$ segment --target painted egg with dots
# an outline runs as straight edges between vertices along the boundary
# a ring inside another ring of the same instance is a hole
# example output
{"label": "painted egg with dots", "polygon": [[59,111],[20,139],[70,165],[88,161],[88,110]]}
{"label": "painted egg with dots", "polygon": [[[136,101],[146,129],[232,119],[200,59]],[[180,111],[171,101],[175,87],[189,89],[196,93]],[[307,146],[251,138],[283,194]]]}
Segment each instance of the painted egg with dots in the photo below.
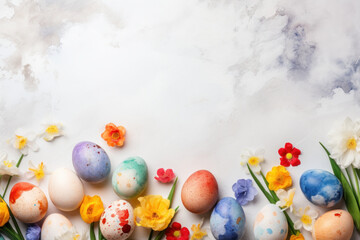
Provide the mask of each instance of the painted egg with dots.
{"label": "painted egg with dots", "polygon": [[43,191],[38,187],[30,183],[26,182],[19,182],[14,185],[11,190],[9,198],[9,205],[12,212],[16,218],[25,223],[34,223],[40,221],[45,215],[47,211],[48,207],[48,202],[46,197]]}
{"label": "painted egg with dots", "polygon": [[131,205],[127,201],[123,200],[118,200],[109,205],[104,211],[100,219],[100,228],[103,235],[107,240],[124,240],[130,237],[135,228],[133,209]]}
{"label": "painted egg with dots", "polygon": [[256,240],[285,240],[287,236],[288,232],[288,225],[285,216],[278,206],[272,204],[268,204],[259,211],[257,215],[253,226],[254,236]]}

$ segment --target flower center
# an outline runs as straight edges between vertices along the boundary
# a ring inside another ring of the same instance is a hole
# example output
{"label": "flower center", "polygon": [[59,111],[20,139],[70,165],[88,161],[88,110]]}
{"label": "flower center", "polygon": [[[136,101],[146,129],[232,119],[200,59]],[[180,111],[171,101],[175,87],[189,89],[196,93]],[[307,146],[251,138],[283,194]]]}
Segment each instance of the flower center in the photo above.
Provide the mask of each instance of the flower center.
{"label": "flower center", "polygon": [[16,135],[16,143],[15,141],[16,148],[21,149],[22,149],[26,146],[27,142],[27,138],[25,137]]}
{"label": "flower center", "polygon": [[87,214],[90,215],[93,213],[93,207],[95,206],[91,205],[87,208]]}
{"label": "flower center", "polygon": [[301,219],[302,223],[308,225],[312,224],[312,220],[310,216],[305,214],[301,217]]}
{"label": "flower center", "polygon": [[45,131],[50,134],[55,134],[59,133],[59,130],[57,126],[55,125],[52,125],[48,126],[48,127]]}
{"label": "flower center", "polygon": [[347,143],[347,148],[353,150],[355,150],[357,145],[357,143],[355,139],[356,138],[352,138],[348,140]]}
{"label": "flower center", "polygon": [[174,231],[173,236],[175,237],[179,237],[180,235],[180,231]]}
{"label": "flower center", "polygon": [[290,160],[294,157],[293,156],[291,153],[287,153],[286,156],[287,159]]}
{"label": "flower center", "polygon": [[248,159],[248,163],[253,166],[257,166],[259,163],[259,158],[255,156],[253,156]]}
{"label": "flower center", "polygon": [[155,212],[152,213],[152,218],[158,218],[160,216]]}
{"label": "flower center", "polygon": [[3,161],[3,162],[6,167],[11,168],[13,166],[11,162],[6,160]]}
{"label": "flower center", "polygon": [[45,175],[44,170],[44,165],[42,161],[38,166],[38,168],[37,169],[29,168],[30,171],[34,172],[34,174],[37,180],[41,180]]}
{"label": "flower center", "polygon": [[120,135],[118,131],[114,131],[116,132],[113,132],[111,136],[112,138],[112,139],[116,140],[120,138]]}
{"label": "flower center", "polygon": [[80,235],[78,234],[76,234],[73,238],[73,240],[76,240],[80,239]]}

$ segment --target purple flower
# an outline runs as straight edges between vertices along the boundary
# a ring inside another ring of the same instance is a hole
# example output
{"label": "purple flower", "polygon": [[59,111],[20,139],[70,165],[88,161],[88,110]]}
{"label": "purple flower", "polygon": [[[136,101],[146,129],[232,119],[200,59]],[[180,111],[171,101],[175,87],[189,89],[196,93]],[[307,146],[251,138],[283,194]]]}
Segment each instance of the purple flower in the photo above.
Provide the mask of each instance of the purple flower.
{"label": "purple flower", "polygon": [[252,185],[252,180],[248,179],[240,179],[235,183],[233,184],[232,188],[235,194],[236,199],[239,204],[243,206],[244,205],[253,200],[255,196],[258,192],[257,191]]}
{"label": "purple flower", "polygon": [[41,229],[38,225],[34,224],[30,224],[32,225],[29,225],[26,231],[26,240],[39,240],[40,238],[41,233]]}

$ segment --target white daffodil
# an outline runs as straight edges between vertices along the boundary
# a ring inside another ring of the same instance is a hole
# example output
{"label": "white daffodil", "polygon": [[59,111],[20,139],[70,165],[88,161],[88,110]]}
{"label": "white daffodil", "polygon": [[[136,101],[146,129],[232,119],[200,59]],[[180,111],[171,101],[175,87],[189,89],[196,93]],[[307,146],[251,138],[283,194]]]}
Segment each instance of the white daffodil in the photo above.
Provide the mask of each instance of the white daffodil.
{"label": "white daffodil", "polygon": [[29,167],[25,174],[25,176],[29,179],[34,178],[34,177],[39,181],[44,178],[44,177],[46,174],[50,174],[47,170],[46,172],[46,168],[43,162],[42,162],[36,166],[30,159],[29,162]]}
{"label": "white daffodil", "polygon": [[289,208],[290,208],[291,213],[293,210],[293,201],[295,193],[295,188],[293,188],[288,191],[284,190],[285,189],[280,189],[276,191],[276,194],[280,200],[277,203],[276,201],[276,205],[280,207],[283,211]]}
{"label": "white daffodil", "polygon": [[46,124],[44,130],[41,135],[45,141],[51,141],[55,138],[63,135],[63,125],[59,123],[48,123],[50,124]]}
{"label": "white daffodil", "polygon": [[68,230],[60,234],[60,235],[54,238],[57,240],[86,240],[88,239],[87,234],[86,232],[79,233],[76,229],[77,228],[73,227]]}
{"label": "white daffodil", "polygon": [[312,231],[313,226],[315,222],[315,220],[318,216],[318,213],[314,210],[308,206],[303,209],[301,208],[297,210],[294,211],[294,213],[299,219],[294,222],[294,228],[298,230],[299,230],[303,227],[304,229],[308,231]]}
{"label": "white daffodil", "polygon": [[7,159],[7,154],[5,153],[0,153],[0,175],[7,175],[12,176],[21,174],[20,173],[20,171],[18,167],[16,167],[16,162]]}
{"label": "white daffodil", "polygon": [[38,151],[39,148],[37,144],[36,143],[37,138],[36,134],[32,133],[27,133],[22,130],[18,130],[15,132],[15,136],[9,140],[9,143],[15,148],[19,150],[23,155],[27,155],[28,154],[28,150],[29,148],[33,151]]}
{"label": "white daffodil", "polygon": [[344,169],[353,164],[353,167],[360,168],[360,122],[353,122],[348,116],[344,121],[341,126],[333,130],[329,134],[329,144],[331,151],[331,157],[334,158],[339,166]]}
{"label": "white daffodil", "polygon": [[247,164],[249,165],[252,171],[258,174],[260,174],[261,168],[260,164],[264,161],[264,157],[263,157],[265,152],[263,149],[259,149],[255,151],[254,151],[247,149],[240,155],[241,160],[240,164],[244,167],[246,172],[249,174],[248,167],[247,169]]}

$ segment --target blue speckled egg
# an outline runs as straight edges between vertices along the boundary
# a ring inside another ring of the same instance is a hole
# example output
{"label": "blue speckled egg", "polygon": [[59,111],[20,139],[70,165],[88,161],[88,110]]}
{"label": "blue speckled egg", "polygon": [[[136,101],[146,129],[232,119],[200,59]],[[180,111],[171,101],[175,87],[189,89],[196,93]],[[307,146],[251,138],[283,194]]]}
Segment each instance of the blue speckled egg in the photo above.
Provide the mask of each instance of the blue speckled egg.
{"label": "blue speckled egg", "polygon": [[246,220],[244,212],[242,208],[234,198],[229,197],[225,197],[220,200],[216,205],[211,215],[210,219],[210,223],[211,231],[214,237],[218,240],[236,240],[241,239],[245,231],[245,224]]}
{"label": "blue speckled egg", "polygon": [[128,199],[134,198],[140,195],[144,190],[146,188],[148,175],[147,165],[143,159],[139,157],[130,157],[125,160],[121,163],[119,165],[114,171],[112,177],[112,182],[113,188],[116,194],[123,198]]}
{"label": "blue speckled egg", "polygon": [[328,208],[332,207],[342,199],[343,193],[343,188],[340,182],[334,175],[329,172],[323,170],[319,170],[315,169],[316,170],[309,170],[303,173],[300,179],[300,186],[302,191],[307,199],[314,204],[318,206],[324,207],[328,207]]}
{"label": "blue speckled egg", "polygon": [[273,204],[267,204],[259,211],[257,215],[253,226],[254,236],[256,240],[284,240],[287,238],[288,230],[288,224],[286,218],[284,214],[279,207]]}
{"label": "blue speckled egg", "polygon": [[108,156],[104,150],[98,145],[94,143],[85,141],[79,143],[74,147],[72,155],[72,159],[74,168],[78,176],[82,179],[88,182],[93,183],[97,183],[101,182],[105,180],[109,174],[111,169],[111,163]]}

